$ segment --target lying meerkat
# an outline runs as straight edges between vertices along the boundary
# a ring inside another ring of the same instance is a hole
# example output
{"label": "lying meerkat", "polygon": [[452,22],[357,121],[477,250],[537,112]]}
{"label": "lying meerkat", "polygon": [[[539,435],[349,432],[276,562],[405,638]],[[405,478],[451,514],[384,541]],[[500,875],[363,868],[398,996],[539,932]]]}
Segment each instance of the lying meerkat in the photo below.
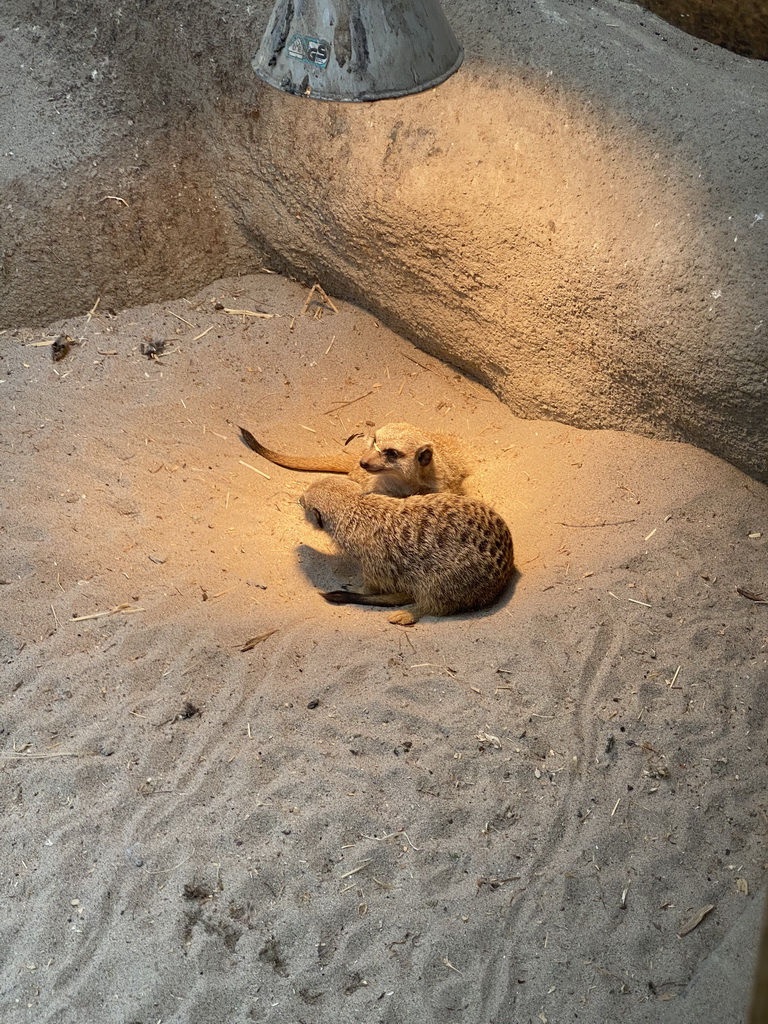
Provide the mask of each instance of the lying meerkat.
{"label": "lying meerkat", "polygon": [[360,561],[364,584],[361,591],[335,591],[321,594],[327,601],[337,604],[350,603],[389,606],[410,606],[389,616],[390,623],[411,625],[425,615],[443,615],[480,609],[493,603],[507,586],[514,572],[513,542],[507,525],[495,511],[481,501],[454,494],[416,495],[398,499],[379,494],[363,493],[353,480],[327,477],[311,485],[298,500],[309,521],[326,532],[344,553]]}
{"label": "lying meerkat", "polygon": [[294,470],[345,474],[365,492],[399,497],[448,491],[462,494],[462,483],[468,472],[461,455],[459,443],[452,437],[440,434],[427,434],[408,423],[392,423],[381,428],[371,437],[356,433],[347,439],[347,444],[356,437],[365,437],[369,448],[357,464],[352,456],[341,453],[336,456],[308,458],[283,455],[270,450],[259,443],[250,432],[240,427],[242,438],[249,447],[273,463]]}

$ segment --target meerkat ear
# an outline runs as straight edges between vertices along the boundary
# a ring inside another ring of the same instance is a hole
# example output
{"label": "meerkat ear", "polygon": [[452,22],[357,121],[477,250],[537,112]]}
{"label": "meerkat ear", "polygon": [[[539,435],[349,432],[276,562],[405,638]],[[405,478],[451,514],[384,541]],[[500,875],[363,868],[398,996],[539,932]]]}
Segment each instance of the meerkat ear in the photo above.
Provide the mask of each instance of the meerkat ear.
{"label": "meerkat ear", "polygon": [[323,529],[323,521],[319,510],[311,506],[303,505],[306,519],[313,525],[320,529]]}
{"label": "meerkat ear", "polygon": [[431,446],[427,445],[422,445],[416,452],[416,459],[421,466],[424,467],[428,466],[431,462],[433,457],[433,452]]}

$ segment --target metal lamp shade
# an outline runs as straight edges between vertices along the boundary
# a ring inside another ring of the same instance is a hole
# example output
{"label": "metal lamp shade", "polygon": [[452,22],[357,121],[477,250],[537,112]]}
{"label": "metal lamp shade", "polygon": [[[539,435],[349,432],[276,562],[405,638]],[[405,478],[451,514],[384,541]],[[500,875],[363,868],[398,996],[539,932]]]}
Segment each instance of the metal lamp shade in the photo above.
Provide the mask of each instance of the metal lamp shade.
{"label": "metal lamp shade", "polygon": [[290,94],[328,101],[364,102],[399,97],[429,89],[441,83],[460,67],[463,53],[437,0],[277,0],[267,29],[252,64],[255,72],[263,81]]}

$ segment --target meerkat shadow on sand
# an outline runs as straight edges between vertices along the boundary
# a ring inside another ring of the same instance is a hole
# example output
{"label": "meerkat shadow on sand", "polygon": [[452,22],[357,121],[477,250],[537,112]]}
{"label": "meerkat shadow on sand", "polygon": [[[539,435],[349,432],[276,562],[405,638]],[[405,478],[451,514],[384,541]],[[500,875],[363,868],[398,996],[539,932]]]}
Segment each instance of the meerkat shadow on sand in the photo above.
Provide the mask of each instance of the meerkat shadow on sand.
{"label": "meerkat shadow on sand", "polygon": [[308,544],[300,543],[295,548],[299,569],[309,585],[317,591],[317,599],[322,601],[321,592],[360,586],[362,582],[362,575],[359,565],[355,559],[341,552],[329,552],[321,551]]}

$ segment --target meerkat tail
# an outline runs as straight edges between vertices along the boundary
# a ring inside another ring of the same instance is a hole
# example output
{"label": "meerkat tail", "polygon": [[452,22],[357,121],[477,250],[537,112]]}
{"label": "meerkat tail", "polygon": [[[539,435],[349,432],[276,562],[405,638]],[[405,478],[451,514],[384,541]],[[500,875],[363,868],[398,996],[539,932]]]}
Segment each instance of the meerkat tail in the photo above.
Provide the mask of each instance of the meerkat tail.
{"label": "meerkat tail", "polygon": [[240,427],[241,438],[247,446],[272,463],[289,469],[303,471],[346,474],[357,464],[353,458],[341,454],[333,456],[321,456],[310,458],[286,455],[268,449],[255,439],[247,429]]}
{"label": "meerkat tail", "polygon": [[323,592],[321,596],[331,604],[359,604],[379,606],[399,606],[413,603],[413,597],[406,593],[372,594],[360,593],[353,591],[342,591]]}

